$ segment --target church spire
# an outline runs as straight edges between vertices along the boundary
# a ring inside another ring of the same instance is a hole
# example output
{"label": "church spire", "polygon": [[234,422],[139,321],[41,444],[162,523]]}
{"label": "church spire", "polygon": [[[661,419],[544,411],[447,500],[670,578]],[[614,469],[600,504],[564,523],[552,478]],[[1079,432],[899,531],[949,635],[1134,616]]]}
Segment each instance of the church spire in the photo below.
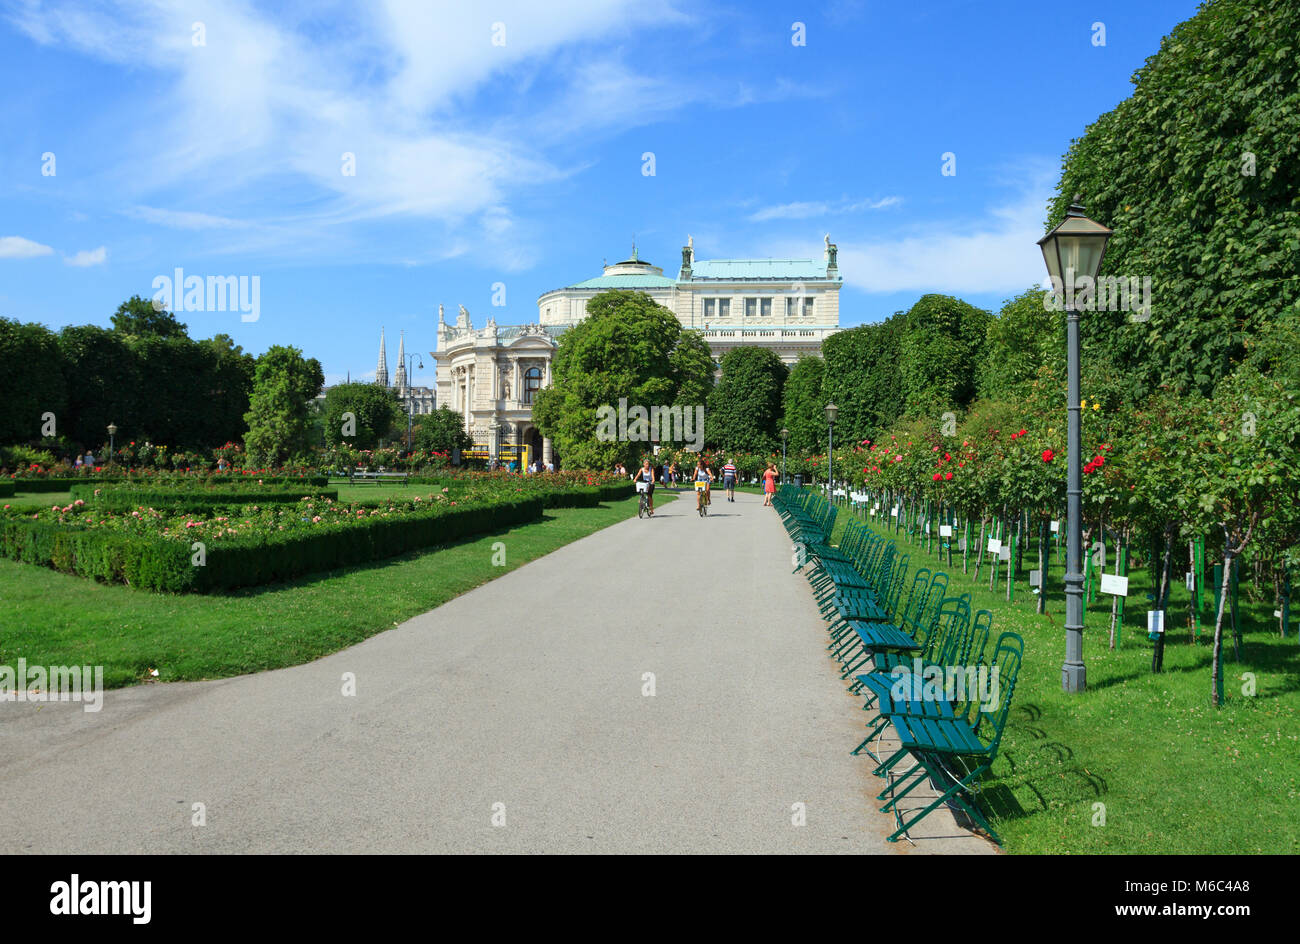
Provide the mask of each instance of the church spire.
{"label": "church spire", "polygon": [[408,385],[408,379],[406,375],[406,366],[404,347],[404,331],[402,331],[399,338],[399,342],[398,363],[396,367],[395,384],[399,397],[405,396],[406,389]]}
{"label": "church spire", "polygon": [[387,387],[389,382],[385,341],[384,330],[381,326],[381,337],[376,377],[375,383],[380,386]]}

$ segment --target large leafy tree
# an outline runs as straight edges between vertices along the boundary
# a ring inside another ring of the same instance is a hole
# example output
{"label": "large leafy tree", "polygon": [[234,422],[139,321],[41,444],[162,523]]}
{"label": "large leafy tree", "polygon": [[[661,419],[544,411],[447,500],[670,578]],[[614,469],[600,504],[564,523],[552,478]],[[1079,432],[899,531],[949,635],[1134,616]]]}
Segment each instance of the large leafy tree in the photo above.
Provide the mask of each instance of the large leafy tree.
{"label": "large leafy tree", "polygon": [[136,295],[121,304],[111,319],[114,331],[120,334],[141,337],[172,338],[187,337],[186,326],[178,321],[174,313],[164,308],[156,308],[151,300]]}
{"label": "large leafy tree", "polygon": [[0,318],[0,405],[0,443],[23,443],[42,439],[43,414],[54,413],[56,423],[56,436],[64,433],[68,417],[65,412],[67,400],[64,377],[61,367],[57,336],[43,325]]}
{"label": "large leafy tree", "polygon": [[552,364],[553,384],[536,395],[532,414],[542,434],[552,439],[564,463],[570,467],[606,468],[618,461],[632,463],[649,448],[649,440],[603,437],[597,417],[602,407],[617,411],[622,398],[628,407],[650,408],[686,404],[710,388],[712,381],[712,362],[701,356],[699,339],[683,329],[674,314],[641,292],[611,291],[598,294],[588,304],[588,317],[563,334]]}
{"label": "large leafy tree", "polygon": [[[379,440],[388,436],[394,425],[400,422],[405,426],[405,409],[394,390],[371,383],[347,383],[330,387],[325,397],[324,436],[327,445],[335,446],[344,441],[356,449],[373,449],[379,444]],[[351,418],[345,418],[345,414],[351,414]]]}
{"label": "large leafy tree", "polygon": [[897,313],[883,322],[857,327],[836,333],[824,341],[822,354],[825,364],[823,391],[826,401],[833,401],[839,409],[837,438],[852,441],[876,437],[895,422],[901,414],[898,373],[904,314]]}
{"label": "large leafy tree", "polygon": [[257,361],[249,411],[244,416],[249,428],[244,438],[246,451],[254,464],[278,464],[305,452],[309,444],[311,424],[309,403],[318,393],[324,382],[322,367],[315,358],[305,359],[296,347],[275,345],[269,348]]}
{"label": "large leafy tree", "polygon": [[788,370],[774,350],[753,346],[741,346],[728,351],[722,360],[722,377],[709,398],[706,413],[706,440],[709,445],[725,449],[766,454],[779,448],[778,430],[782,412],[782,392]]}
{"label": "large leafy tree", "polygon": [[922,296],[906,314],[900,342],[898,373],[905,414],[938,417],[943,411],[964,408],[976,395],[976,371],[982,357],[988,329],[992,319],[991,314],[954,297],[930,294]]}
{"label": "large leafy tree", "polygon": [[68,326],[59,333],[60,355],[68,392],[68,414],[67,435],[76,442],[93,448],[108,440],[106,429],[111,422],[117,425],[129,436],[134,435],[132,421],[138,414],[137,404],[146,394],[139,374],[136,353],[119,333],[97,326]]}
{"label": "large leafy tree", "polygon": [[783,390],[783,416],[782,425],[789,430],[788,450],[798,453],[817,451],[826,438],[827,426],[825,418],[826,397],[823,392],[823,383],[825,375],[825,361],[819,356],[802,356],[790,371]]}
{"label": "large leafy tree", "polygon": [[472,438],[465,430],[462,415],[444,404],[432,412],[421,417],[413,434],[413,445],[416,450],[425,451],[450,452],[456,449],[469,449],[473,443]]}
{"label": "large leafy tree", "polygon": [[1084,358],[1111,360],[1118,375],[1131,376],[1138,395],[1164,381],[1177,391],[1195,390],[1205,395],[1245,357],[1248,339],[1268,331],[1280,312],[1300,306],[1300,280],[1295,279],[1295,260],[1300,257],[1300,176],[1294,168],[1295,143],[1300,137],[1300,60],[1295,41],[1300,32],[1300,5],[1292,2],[1259,3],[1254,0],[1208,0],[1197,15],[1176,27],[1133,78],[1133,94],[1099,119],[1070,147],[1048,222],[1058,224],[1074,194],[1082,192],[1089,216],[1115,229],[1101,274],[1152,279],[1150,320],[1134,320],[1124,311],[1089,311],[1082,320]]}
{"label": "large leafy tree", "polygon": [[1044,302],[1044,291],[1040,288],[1031,288],[1005,302],[997,315],[987,324],[986,341],[976,373],[979,396],[996,400],[1014,400],[1024,396],[1046,366],[1053,376],[1061,380],[1061,405],[1064,406],[1065,350],[1065,325],[1063,312],[1048,310]]}

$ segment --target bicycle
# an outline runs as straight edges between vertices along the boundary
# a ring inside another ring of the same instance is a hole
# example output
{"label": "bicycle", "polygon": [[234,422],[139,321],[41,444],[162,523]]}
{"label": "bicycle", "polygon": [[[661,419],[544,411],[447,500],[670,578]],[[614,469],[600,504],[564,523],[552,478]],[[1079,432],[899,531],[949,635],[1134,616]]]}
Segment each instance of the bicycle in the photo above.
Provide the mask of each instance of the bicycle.
{"label": "bicycle", "polygon": [[649,515],[649,484],[643,481],[636,483],[636,489],[639,494],[639,498],[638,519],[643,518]]}
{"label": "bicycle", "polygon": [[697,497],[697,511],[701,517],[707,517],[707,508],[708,504],[707,500],[709,483],[705,481],[696,481],[695,486]]}

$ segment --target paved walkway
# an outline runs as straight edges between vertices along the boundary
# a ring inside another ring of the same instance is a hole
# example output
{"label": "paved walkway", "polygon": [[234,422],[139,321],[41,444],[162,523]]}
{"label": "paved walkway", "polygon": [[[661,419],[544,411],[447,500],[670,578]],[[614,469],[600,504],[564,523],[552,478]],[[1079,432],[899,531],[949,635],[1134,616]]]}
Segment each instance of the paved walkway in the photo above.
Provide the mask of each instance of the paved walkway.
{"label": "paved walkway", "polygon": [[[144,686],[107,693],[101,713],[84,713],[77,704],[0,704],[0,852],[131,853],[176,852],[989,852],[994,847],[957,829],[947,812],[930,817],[915,847],[883,841],[894,822],[871,804],[877,785],[864,758],[850,757],[866,717],[845,693],[823,651],[825,635],[805,581],[789,573],[789,543],[773,511],[749,494],[730,504],[716,496],[710,518],[697,518],[692,495],[684,494],[648,522],[632,519],[580,540],[353,648],[303,666],[226,680]],[[341,695],[343,673],[355,673],[356,697]],[[206,826],[191,826],[194,803],[204,803]],[[807,825],[794,826],[795,804],[803,804]],[[653,673],[654,695],[642,694]]]}

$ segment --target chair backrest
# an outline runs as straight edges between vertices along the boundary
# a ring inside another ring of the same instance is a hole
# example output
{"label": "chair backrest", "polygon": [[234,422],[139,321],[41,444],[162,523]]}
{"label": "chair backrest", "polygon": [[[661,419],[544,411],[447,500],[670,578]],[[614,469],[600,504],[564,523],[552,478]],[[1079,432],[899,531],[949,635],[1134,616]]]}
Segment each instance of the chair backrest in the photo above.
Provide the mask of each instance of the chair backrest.
{"label": "chair backrest", "polygon": [[999,636],[992,658],[987,662],[987,696],[978,703],[974,729],[976,734],[990,739],[990,758],[995,754],[1004,730],[1023,657],[1024,642],[1020,635],[1007,631]]}
{"label": "chair backrest", "polygon": [[959,654],[970,626],[970,610],[969,601],[962,597],[949,597],[941,600],[932,620],[917,634],[916,639],[923,647],[919,654],[924,661],[940,665],[959,665]]}
{"label": "chair backrest", "polygon": [[900,614],[895,624],[906,632],[912,625],[913,616],[922,609],[928,592],[932,572],[927,568],[921,567],[914,573],[908,597]]}
{"label": "chair backrest", "polygon": [[892,623],[898,624],[897,614],[899,605],[906,583],[908,569],[910,561],[910,554],[904,554],[896,557],[892,567],[889,583],[883,585],[883,591],[878,597],[886,614]]}

